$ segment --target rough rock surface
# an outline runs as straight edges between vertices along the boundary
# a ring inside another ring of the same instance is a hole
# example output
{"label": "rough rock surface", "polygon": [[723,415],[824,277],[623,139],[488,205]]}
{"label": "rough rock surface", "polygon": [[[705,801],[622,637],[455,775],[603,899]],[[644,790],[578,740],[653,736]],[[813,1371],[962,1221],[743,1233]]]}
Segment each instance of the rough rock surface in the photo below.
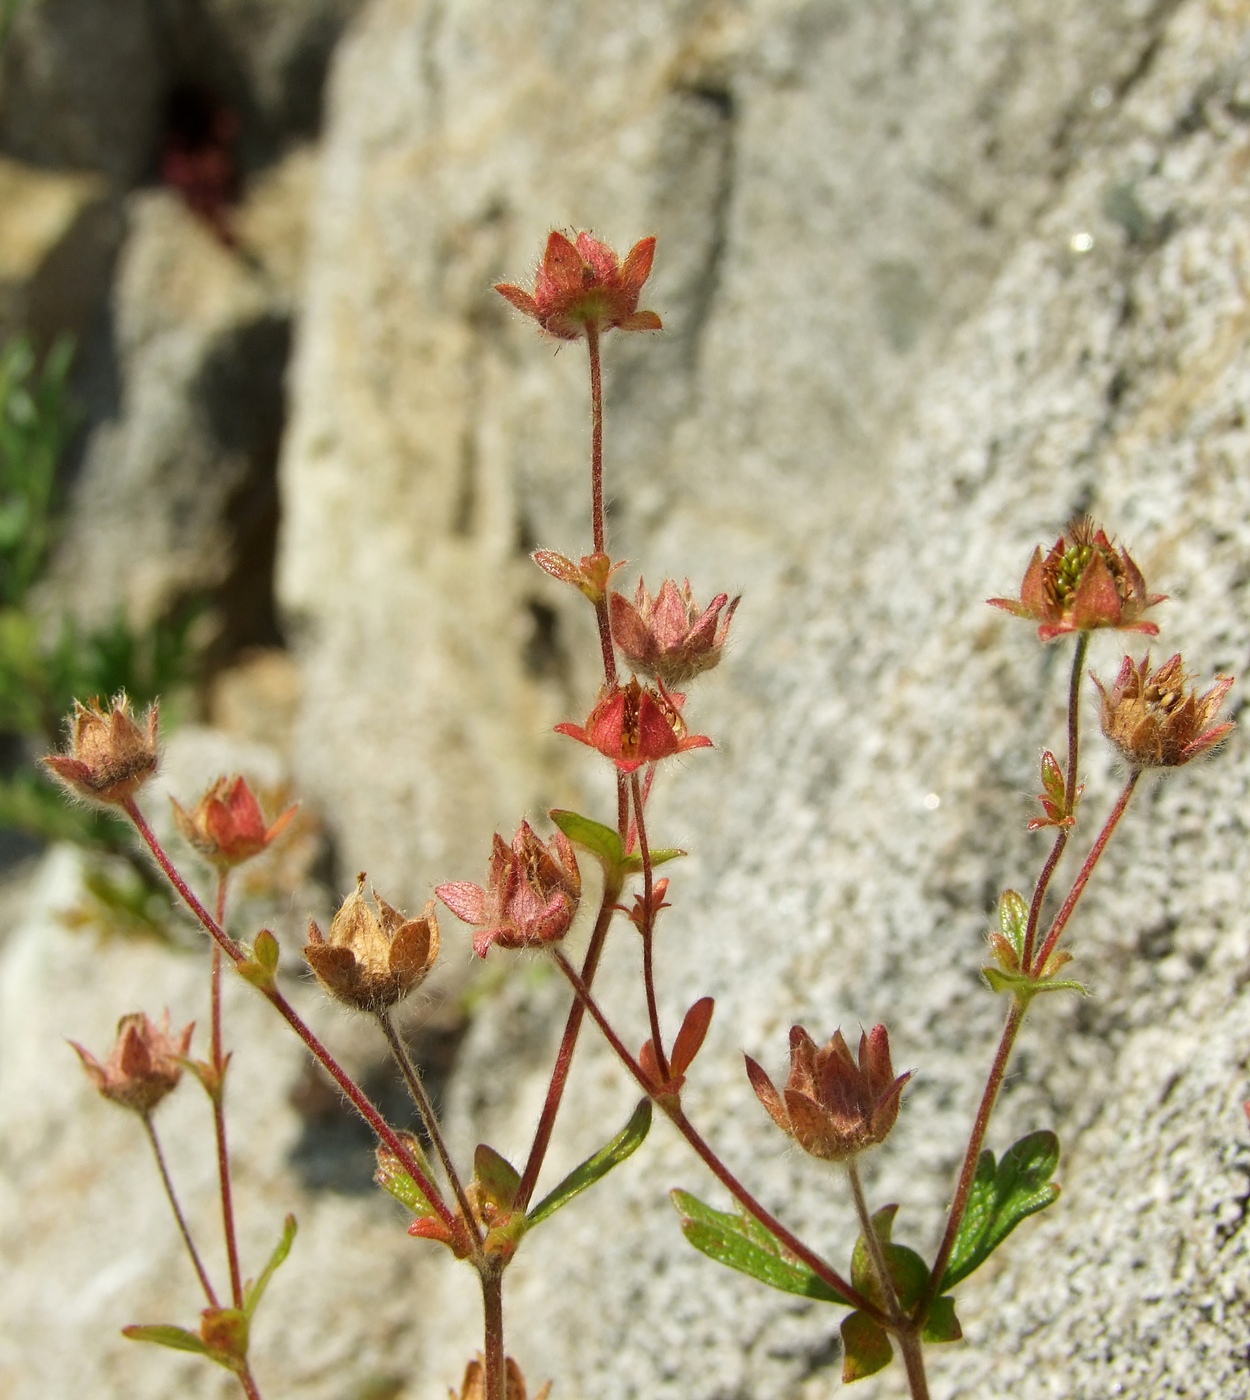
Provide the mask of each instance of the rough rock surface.
{"label": "rough rock surface", "polygon": [[[342,872],[364,867],[410,908],[436,879],[479,878],[489,835],[556,798],[608,810],[592,758],[543,736],[593,696],[593,641],[583,613],[524,559],[533,544],[584,549],[585,383],[577,346],[555,356],[487,292],[492,280],[525,276],[551,222],[594,229],[619,244],[655,230],[662,250],[647,302],[666,316],[666,336],[610,346],[608,443],[613,540],[649,577],[689,572],[698,592],[743,588],[732,654],[690,701],[718,751],[695,754],[658,785],[653,835],[688,847],[661,932],[662,1017],[670,1028],[695,994],[717,995],[717,1017],[688,1091],[690,1113],[769,1201],[842,1259],[854,1234],[845,1193],[824,1168],[785,1149],[744,1083],[741,1048],[778,1072],[792,1020],[818,1033],[888,1020],[898,1062],[918,1069],[894,1138],[866,1162],[871,1198],[903,1202],[897,1234],[929,1250],[1002,1010],[976,976],[996,891],[1031,880],[1043,839],[1024,835],[1040,745],[1058,743],[1068,655],[980,602],[1015,585],[1032,546],[1089,506],[1132,544],[1167,604],[1162,642],[1202,673],[1245,670],[1250,644],[1247,502],[1247,6],[1239,0],[1102,4],[636,4],[628,7],[373,0],[337,64],[285,454],[282,588],[305,677],[299,776],[333,823]],[[932,1391],[943,1398],[1248,1397],[1245,1068],[1247,758],[1239,734],[1216,761],[1141,792],[1072,928],[1090,998],[1035,1008],[991,1140],[1053,1125],[1064,1143],[1063,1198],[960,1290],[967,1345],[932,1354]],[[118,1324],[165,1302],[176,1261],[165,1220],[127,1191],[142,1164],[78,1080],[43,1088],[59,1034],[101,1044],[119,1011],[193,995],[173,954],[106,949],[98,972],[37,912],[10,943],[1,975],[2,1252],[57,1288],[22,1289],[20,1320],[0,1357],[0,1394],[218,1395],[219,1377],[109,1338]],[[837,1389],[836,1312],[763,1290],[689,1251],[664,1198],[674,1184],[720,1199],[679,1141],[661,1126],[631,1163],[528,1242],[508,1278],[510,1347],[533,1382],[554,1376],[557,1396],[819,1398]],[[304,1229],[258,1337],[267,1390],[319,1400],[400,1375],[414,1397],[441,1395],[481,1340],[472,1278],[405,1236],[383,1203],[308,1192],[283,1165],[300,1130],[287,1104],[299,1057],[239,1000],[263,1059],[238,1133],[254,1240],[292,1206]],[[524,1152],[566,998],[552,980],[519,975],[482,997],[451,1088],[453,1142]],[[597,1146],[630,1112],[630,1087],[592,1035],[575,1073],[549,1178]],[[618,933],[601,974],[602,993],[636,1043],[643,1038],[633,940]],[[1085,744],[1086,840],[1119,781],[1096,736]],[[70,1296],[83,1329],[75,1353],[20,1349],[65,1329],[50,1300]],[[170,1122],[207,1217],[208,1173]],[[905,1393],[897,1368],[859,1386],[865,1400]],[[1104,675],[1118,663],[1116,641],[1098,637],[1090,661]],[[68,1191],[85,1247],[46,1180]]]}

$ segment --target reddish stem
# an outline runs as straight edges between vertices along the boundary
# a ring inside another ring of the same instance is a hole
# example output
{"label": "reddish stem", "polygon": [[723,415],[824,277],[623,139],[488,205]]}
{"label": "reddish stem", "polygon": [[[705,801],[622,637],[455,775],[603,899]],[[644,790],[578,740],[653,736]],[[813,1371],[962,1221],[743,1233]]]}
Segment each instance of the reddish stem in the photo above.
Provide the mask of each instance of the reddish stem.
{"label": "reddish stem", "polygon": [[592,529],[594,550],[598,553],[605,553],[605,529],[603,499],[603,408],[599,332],[597,324],[589,321],[586,326],[590,371],[592,426],[591,468],[592,472]]}
{"label": "reddish stem", "polygon": [[938,1292],[963,1219],[989,1123],[1017,1034],[1024,1017],[1024,1009],[1013,999],[986,1083],[965,1154],[942,1240],[933,1267],[928,1288],[914,1316],[922,1322]]}
{"label": "reddish stem", "polygon": [[140,1115],[153,1150],[164,1189],[177,1223],[181,1235],[209,1305],[216,1309],[218,1301],[195,1245],[180,1206],[150,1114],[144,1113]]}
{"label": "reddish stem", "polygon": [[1087,857],[1064,903],[1051,926],[1038,953],[1035,970],[1039,972],[1044,968],[1060,937],[1099,859],[1126,809],[1141,774],[1137,769],[1129,777],[1117,801]]}
{"label": "reddish stem", "polygon": [[[1086,630],[1078,634],[1070,678],[1068,704],[1068,747],[1065,789],[1065,815],[1071,816],[1076,792],[1079,755],[1079,704],[1080,686],[1090,635]],[[1058,831],[1051,852],[1040,873],[1031,903],[1021,959],[1021,969],[1027,973],[1031,970],[1031,963],[1042,905],[1051,879],[1066,846],[1071,828],[1062,826]]]}
{"label": "reddish stem", "polygon": [[863,1311],[884,1326],[891,1327],[891,1319],[794,1235],[759,1203],[721,1160],[688,1120],[674,1095],[656,1095],[655,1087],[615,1032],[590,993],[560,950],[553,947],[553,956],[581,1001],[627,1070],[646,1094],[660,1106],[703,1162],[738,1202],[794,1255],[853,1306]]}
{"label": "reddish stem", "polygon": [[236,1373],[245,1394],[249,1400],[262,1400],[261,1394],[249,1370],[245,1365],[243,1370]]}
{"label": "reddish stem", "polygon": [[[570,1008],[542,1111],[514,1203],[514,1209],[523,1214],[532,1198],[552,1135],[568,1077],[585,1010],[583,1003],[575,997]],[[592,984],[620,892],[620,881],[609,877],[605,881],[605,888],[582,968],[581,979],[588,989]]]}
{"label": "reddish stem", "polygon": [[484,1361],[486,1377],[486,1400],[506,1400],[506,1369],[502,1291],[502,1274],[496,1266],[479,1269],[483,1301],[484,1333]]}
{"label": "reddish stem", "polygon": [[643,949],[643,967],[646,1001],[652,1041],[658,1067],[663,1081],[669,1080],[669,1068],[660,1029],[653,966],[654,924],[652,905],[653,873],[643,813],[644,806],[637,770],[630,775],[631,788],[644,882],[644,916],[641,930]]}
{"label": "reddish stem", "polygon": [[[243,1307],[243,1289],[232,1200],[232,1191],[224,1105],[224,1089],[227,1064],[223,1051],[222,1026],[221,949],[215,941],[211,947],[211,1037],[210,1060],[214,1073],[214,1090],[210,1096],[213,1109],[224,1236],[230,1274],[233,1305],[237,1308]],[[216,922],[224,929],[228,871],[219,871],[216,898]]]}
{"label": "reddish stem", "polygon": [[[287,1022],[365,1120],[378,1138],[384,1142],[416,1184],[444,1225],[454,1232],[456,1228],[456,1217],[406,1146],[363,1092],[346,1073],[275,986],[260,989]],[[247,961],[243,951],[212,917],[191,891],[170,861],[133,799],[128,799],[122,806],[161,869],[205,930],[237,967]]]}

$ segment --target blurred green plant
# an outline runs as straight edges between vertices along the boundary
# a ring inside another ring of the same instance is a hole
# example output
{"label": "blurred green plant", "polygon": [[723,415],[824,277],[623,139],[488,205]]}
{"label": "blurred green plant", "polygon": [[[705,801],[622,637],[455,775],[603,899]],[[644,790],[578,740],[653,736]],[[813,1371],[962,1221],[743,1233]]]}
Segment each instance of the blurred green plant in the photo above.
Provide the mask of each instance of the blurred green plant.
{"label": "blurred green plant", "polygon": [[68,387],[74,349],[69,339],[58,340],[41,361],[29,337],[18,336],[0,349],[0,730],[15,761],[0,777],[0,826],[46,840],[68,840],[113,851],[128,851],[120,824],[111,815],[84,808],[67,808],[60,793],[35,764],[38,753],[59,745],[63,720],[78,696],[107,698],[124,689],[139,707],[161,695],[174,700],[175,719],[179,692],[185,695],[198,667],[194,625],[204,612],[203,604],[188,605],[144,631],[136,631],[120,613],[106,626],[88,630],[68,615],[51,621],[31,606],[33,588],[44,571],[57,531],[57,470],[79,424]]}

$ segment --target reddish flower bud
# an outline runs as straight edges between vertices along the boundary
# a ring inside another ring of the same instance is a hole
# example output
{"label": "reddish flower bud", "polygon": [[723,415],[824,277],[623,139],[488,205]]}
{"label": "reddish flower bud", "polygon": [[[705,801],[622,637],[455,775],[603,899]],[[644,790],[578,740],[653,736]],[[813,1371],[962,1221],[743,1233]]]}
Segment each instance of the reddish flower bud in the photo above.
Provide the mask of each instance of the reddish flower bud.
{"label": "reddish flower bud", "polygon": [[640,579],[633,604],[617,592],[608,597],[613,638],[625,659],[635,669],[658,679],[666,688],[683,684],[718,664],[728,628],[739,599],[720,593],[703,612],[695,604],[688,579],[680,589],[672,579],[666,579],[653,600]]}
{"label": "reddish flower bud", "polygon": [[797,1026],[790,1031],[791,1067],[784,1091],[780,1095],[761,1066],[746,1056],[747,1074],[759,1099],[774,1121],[810,1155],[837,1162],[883,1141],[896,1122],[901,1092],[912,1072],[894,1077],[886,1028],[879,1024],[860,1038],[858,1066],[839,1030],[825,1046],[818,1049],[806,1030]]}
{"label": "reddish flower bud", "polygon": [[182,1059],[187,1055],[194,1026],[190,1024],[175,1036],[170,1035],[170,1016],[166,1010],[159,1028],[143,1013],[129,1014],[119,1021],[117,1039],[106,1062],[102,1064],[78,1043],[69,1042],[78,1054],[89,1077],[102,1096],[145,1117],[177,1086],[182,1074]]}
{"label": "reddish flower bud", "polygon": [[292,805],[267,827],[258,801],[244,778],[220,778],[215,781],[189,813],[171,798],[175,822],[184,839],[211,863],[221,868],[228,868],[241,863],[262,852],[288,825],[294,816],[298,806]]}
{"label": "reddish flower bud", "polygon": [[66,753],[46,756],[42,762],[73,793],[92,802],[117,805],[130,799],[157,769],[157,705],[151,704],[145,714],[142,727],[136,723],[124,691],[113,698],[107,711],[94,700],[87,706],[76,700],[68,722],[70,741]]}
{"label": "reddish flower bud", "polygon": [[596,749],[614,762],[621,772],[630,773],[641,766],[691,749],[711,746],[712,741],[706,736],[689,734],[679,712],[685,696],[644,688],[632,677],[628,685],[614,687],[594,708],[583,726],[565,723],[556,726],[556,731]]}
{"label": "reddish flower bud", "polygon": [[1019,599],[991,598],[990,604],[1038,623],[1038,638],[1046,643],[1064,634],[1104,627],[1158,635],[1158,626],[1142,617],[1146,610],[1165,600],[1166,595],[1148,593],[1142,573],[1125,548],[1117,551],[1103,530],[1087,517],[1080,517],[1069,528],[1070,541],[1061,535],[1044,559],[1038,548],[1024,576]]}
{"label": "reddish flower bud", "polygon": [[439,949],[439,934],[432,901],[427,904],[420,919],[409,920],[373,892],[378,912],[376,917],[363,897],[365,875],[361,873],[354,893],[346,899],[333,919],[327,940],[315,922],[309,921],[309,942],[303,949],[304,956],[326,992],[335,999],[360,1011],[382,1012],[400,1001],[424,980],[433,966]]}
{"label": "reddish flower bud", "polygon": [[473,941],[474,951],[483,958],[493,942],[507,948],[534,947],[557,941],[565,936],[577,911],[581,892],[581,879],[574,849],[563,832],[557,831],[549,844],[542,841],[525,821],[509,846],[496,833],[486,888],[467,882],[452,882],[436,887],[436,894],[462,921],[478,929]]}
{"label": "reddish flower bud", "polygon": [[591,325],[602,331],[614,328],[630,331],[661,330],[662,322],[654,312],[636,310],[642,286],[650,275],[656,240],[648,237],[635,244],[621,265],[614,250],[585,232],[577,233],[575,243],[556,230],[550,233],[542,261],[536,272],[533,295],[512,284],[497,284],[495,289],[520,311],[536,320],[545,332],[567,341],[583,337]]}
{"label": "reddish flower bud", "polygon": [[[487,1391],[485,1370],[481,1356],[468,1363],[459,1394],[453,1389],[449,1389],[450,1400],[486,1400]],[[505,1400],[527,1400],[526,1384],[520,1369],[516,1362],[510,1357],[506,1359],[505,1373]],[[552,1383],[548,1380],[535,1395],[534,1400],[547,1400]]]}
{"label": "reddish flower bud", "polygon": [[1110,691],[1095,677],[1102,700],[1102,725],[1104,733],[1133,769],[1180,766],[1208,752],[1234,728],[1233,722],[1211,724],[1234,681],[1231,677],[1216,677],[1216,684],[1204,694],[1198,695],[1183,667],[1182,658],[1177,653],[1151,674],[1149,654],[1139,664],[1126,657]]}

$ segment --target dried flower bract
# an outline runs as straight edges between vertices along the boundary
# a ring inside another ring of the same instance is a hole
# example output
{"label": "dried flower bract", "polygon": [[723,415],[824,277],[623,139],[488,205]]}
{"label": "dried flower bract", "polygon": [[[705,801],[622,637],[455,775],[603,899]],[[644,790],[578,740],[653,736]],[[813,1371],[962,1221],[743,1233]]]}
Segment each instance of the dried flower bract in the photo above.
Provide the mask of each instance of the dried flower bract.
{"label": "dried flower bract", "polygon": [[894,1076],[886,1027],[879,1025],[861,1035],[858,1065],[839,1030],[824,1047],[818,1048],[805,1030],[797,1025],[790,1031],[791,1068],[784,1090],[780,1095],[762,1067],[746,1056],[747,1073],[758,1098],[775,1122],[810,1155],[838,1162],[885,1140],[897,1118],[901,1092],[911,1073]]}
{"label": "dried flower bract", "polygon": [[589,326],[600,332],[615,328],[630,331],[662,330],[661,318],[654,312],[637,310],[641,290],[650,273],[656,241],[652,236],[637,242],[621,264],[612,248],[583,231],[572,241],[556,230],[549,235],[544,255],[536,273],[532,295],[514,284],[497,284],[495,289],[520,311],[537,321],[544,331],[563,340],[575,340],[586,335]]}
{"label": "dried flower bract", "polygon": [[175,1036],[170,1034],[170,1016],[166,1010],[159,1028],[143,1013],[128,1014],[119,1021],[116,1042],[103,1064],[79,1044],[71,1042],[93,1084],[103,1097],[144,1116],[148,1115],[178,1084],[182,1074],[182,1059],[187,1055],[194,1026],[190,1024]]}
{"label": "dried flower bract", "polygon": [[419,919],[409,920],[373,892],[378,914],[369,908],[363,894],[365,875],[360,874],[356,891],[345,900],[333,919],[327,939],[314,921],[309,921],[309,943],[302,949],[306,960],[330,997],[366,1013],[384,1011],[406,997],[429,973],[438,954],[439,934],[432,900]]}
{"label": "dried flower bract", "polygon": [[1158,635],[1158,625],[1144,618],[1145,611],[1166,599],[1166,595],[1149,593],[1143,575],[1125,548],[1117,549],[1102,529],[1087,517],[1079,517],[1044,556],[1037,548],[1024,577],[1019,599],[991,598],[989,604],[1038,623],[1038,638],[1046,643],[1068,633],[1108,628]]}
{"label": "dried flower bract", "polygon": [[1189,683],[1192,678],[1185,673],[1181,656],[1177,653],[1151,674],[1149,654],[1138,664],[1125,656],[1118,676],[1109,690],[1095,677],[1102,700],[1102,725],[1104,733],[1133,769],[1180,766],[1210,751],[1234,728],[1233,722],[1213,723],[1234,679],[1217,676],[1215,685],[1201,696]]}
{"label": "dried flower bract", "polygon": [[729,600],[727,593],[718,595],[704,611],[694,601],[688,579],[680,588],[673,579],[666,579],[653,599],[640,579],[632,604],[623,594],[611,593],[609,603],[613,639],[630,667],[660,680],[666,687],[681,686],[718,664],[727,632],[739,599]]}
{"label": "dried flower bract", "polygon": [[[482,1358],[478,1357],[468,1363],[459,1394],[453,1389],[449,1389],[450,1400],[486,1400],[486,1376]],[[519,1366],[510,1356],[506,1361],[506,1381],[505,1390],[506,1400],[527,1400],[526,1384]],[[547,1400],[552,1384],[549,1380],[537,1392],[533,1400]]]}
{"label": "dried flower bract", "polygon": [[581,892],[581,879],[574,849],[564,833],[557,831],[549,844],[540,839],[527,822],[523,822],[510,846],[496,833],[486,887],[467,882],[452,882],[438,886],[435,893],[461,920],[477,928],[473,942],[475,953],[484,957],[493,942],[504,948],[537,947],[557,941],[565,936],[577,911]]}
{"label": "dried flower bract", "polygon": [[117,805],[128,801],[156,771],[158,760],[156,739],[158,719],[156,704],[149,706],[141,724],[134,719],[127,696],[120,692],[105,710],[96,700],[85,705],[77,700],[68,721],[70,743],[65,753],[46,756],[42,762],[75,795],[94,802]]}
{"label": "dried flower bract", "polygon": [[298,808],[294,805],[285,810],[272,824],[267,825],[257,799],[245,779],[221,777],[215,781],[189,813],[171,798],[175,822],[181,835],[207,860],[222,869],[242,863],[264,851],[290,823]]}

